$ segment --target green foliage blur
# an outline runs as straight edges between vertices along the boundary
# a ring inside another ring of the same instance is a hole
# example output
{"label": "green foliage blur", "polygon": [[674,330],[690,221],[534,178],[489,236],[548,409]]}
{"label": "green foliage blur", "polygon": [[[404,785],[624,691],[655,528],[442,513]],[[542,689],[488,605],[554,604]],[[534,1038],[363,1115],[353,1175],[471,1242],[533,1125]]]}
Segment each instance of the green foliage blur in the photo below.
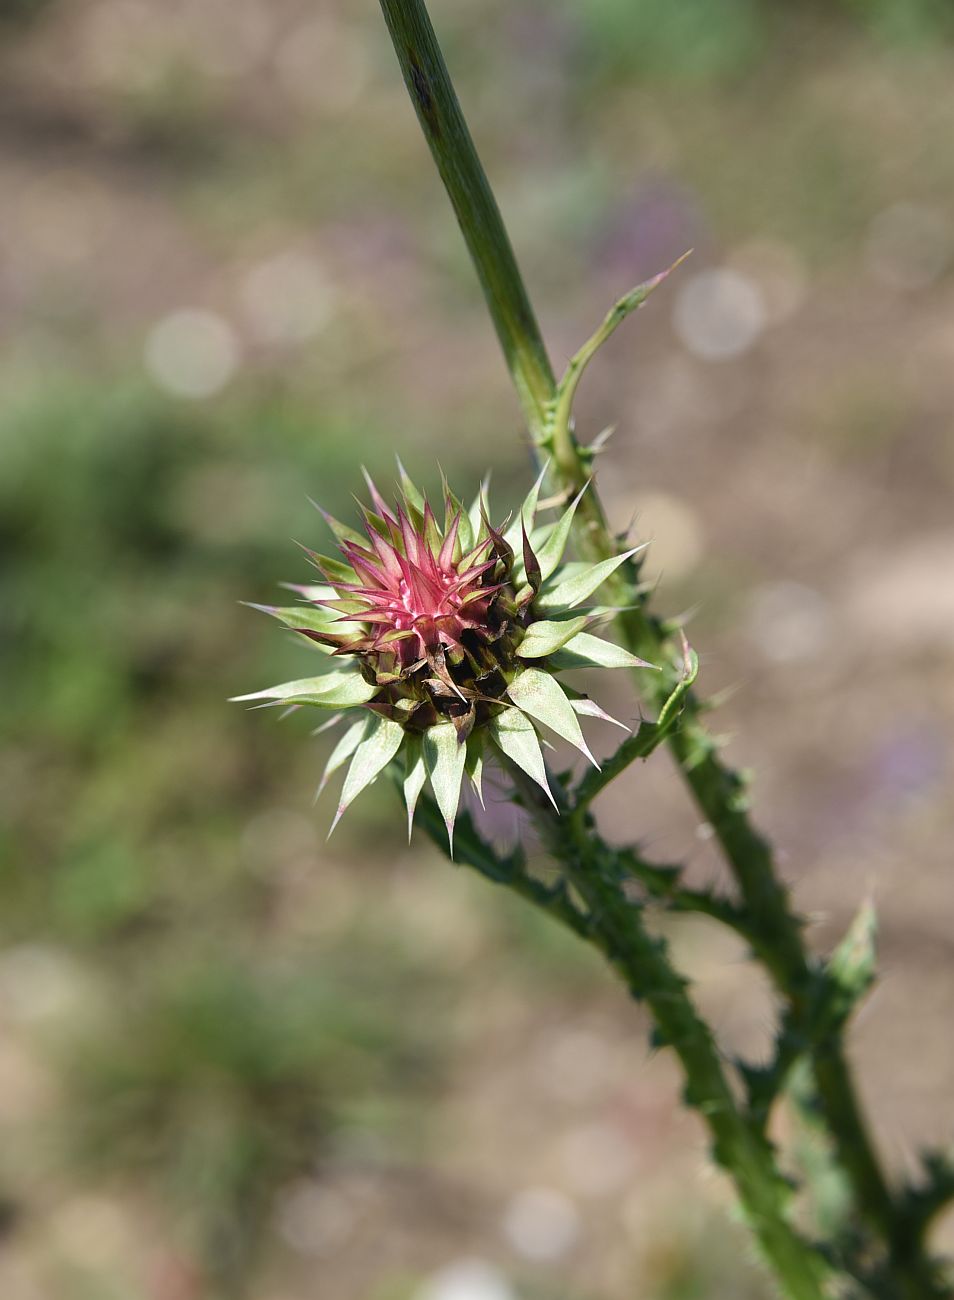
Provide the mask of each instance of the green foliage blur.
{"label": "green foliage blur", "polygon": [[[355,441],[288,402],[256,396],[212,416],[171,403],[133,380],[92,384],[77,376],[7,400],[0,433],[0,512],[5,556],[3,678],[17,684],[0,705],[4,739],[3,938],[28,959],[40,934],[47,963],[80,960],[97,988],[89,994],[95,1030],[77,1036],[76,1055],[67,1054],[69,1146],[83,1162],[111,1175],[125,1168],[154,1179],[190,1214],[199,1257],[231,1295],[241,1292],[276,1187],[315,1163],[331,1125],[369,1089],[384,1088],[396,1099],[402,1076],[417,1077],[434,1050],[431,1036],[397,1030],[370,961],[378,942],[351,934],[338,951],[291,951],[268,934],[278,883],[264,867],[283,828],[279,812],[272,836],[267,818],[274,803],[306,810],[309,779],[288,750],[294,738],[225,704],[226,694],[295,662],[294,649],[261,638],[240,598],[268,591],[294,558],[288,531],[307,537],[314,516],[301,484],[320,481],[323,498],[340,510],[355,461]],[[387,976],[409,995],[415,967],[398,954]],[[110,971],[122,979],[110,995]],[[412,995],[428,1002],[426,985]]]}

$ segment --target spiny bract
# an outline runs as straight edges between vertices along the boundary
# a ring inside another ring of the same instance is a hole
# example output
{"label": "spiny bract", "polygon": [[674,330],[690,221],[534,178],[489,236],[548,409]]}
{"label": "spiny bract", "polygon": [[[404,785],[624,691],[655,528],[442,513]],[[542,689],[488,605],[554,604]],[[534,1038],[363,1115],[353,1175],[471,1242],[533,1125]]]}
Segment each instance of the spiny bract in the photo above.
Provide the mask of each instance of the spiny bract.
{"label": "spiny bract", "polygon": [[404,751],[403,787],[410,835],[416,803],[428,778],[451,838],[465,772],[480,796],[483,759],[490,746],[528,774],[550,795],[538,729],[541,723],[593,760],[581,732],[578,715],[612,719],[581,693],[555,679],[560,670],[588,667],[649,667],[623,649],[584,630],[599,614],[573,612],[639,547],[596,564],[562,563],[579,495],[554,523],[537,523],[541,473],[514,520],[498,531],[490,523],[483,491],[468,511],[444,483],[442,521],[400,466],[400,494],[393,509],[367,478],[373,509],[363,508],[366,537],[324,514],[339,543],[340,559],[309,552],[326,585],[292,585],[304,603],[289,607],[256,606],[312,640],[324,655],[319,675],[236,698],[290,706],[312,706],[332,712],[329,726],[357,712],[330,755],[321,784],[350,760],[332,830],[351,801]]}

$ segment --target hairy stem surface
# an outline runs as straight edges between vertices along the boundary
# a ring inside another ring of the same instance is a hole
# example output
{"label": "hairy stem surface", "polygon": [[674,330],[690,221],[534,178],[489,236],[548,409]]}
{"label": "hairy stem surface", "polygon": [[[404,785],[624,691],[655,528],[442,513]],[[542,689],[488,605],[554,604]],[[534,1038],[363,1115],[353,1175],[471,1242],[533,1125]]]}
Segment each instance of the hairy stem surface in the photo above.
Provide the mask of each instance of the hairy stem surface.
{"label": "hairy stem surface", "polygon": [[822,1300],[827,1267],[819,1253],[793,1230],[784,1212],[792,1191],[777,1171],[771,1146],[736,1103],[711,1031],[693,1006],[685,980],[671,964],[665,941],[647,932],[640,907],[628,899],[614,853],[603,845],[584,809],[574,808],[558,780],[551,775],[550,784],[560,809],[557,813],[539,789],[516,765],[508,764],[509,773],[551,856],[565,868],[566,876],[585,905],[590,938],[621,976],[635,999],[646,1002],[656,1026],[656,1043],[672,1048],[680,1060],[686,1077],[685,1102],[699,1112],[711,1135],[713,1159],[733,1178],[748,1222],[786,1292],[794,1300]]}

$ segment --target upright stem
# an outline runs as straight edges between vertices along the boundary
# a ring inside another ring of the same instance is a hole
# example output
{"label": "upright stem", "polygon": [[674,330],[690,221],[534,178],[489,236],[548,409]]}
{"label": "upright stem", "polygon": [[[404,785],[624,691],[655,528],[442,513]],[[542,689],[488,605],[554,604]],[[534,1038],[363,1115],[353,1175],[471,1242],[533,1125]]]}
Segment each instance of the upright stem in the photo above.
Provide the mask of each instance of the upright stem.
{"label": "upright stem", "polygon": [[[411,99],[471,254],[538,455],[552,458],[551,478],[568,494],[578,491],[591,476],[590,462],[578,445],[570,421],[554,419],[558,390],[547,352],[496,203],[465,122],[423,0],[380,0]],[[701,702],[689,691],[681,724],[666,739],[683,777],[727,858],[751,922],[753,951],[769,972],[786,1004],[792,1029],[808,1042],[812,1001],[822,974],[804,946],[799,919],[791,912],[787,891],[777,878],[769,846],[749,820],[743,781],[720,761],[715,743],[701,722]],[[933,1300],[953,1293],[935,1280],[927,1257],[911,1248],[863,1117],[838,1036],[832,1035],[814,1051],[811,1063],[820,1103],[861,1217],[887,1250],[894,1295],[909,1300]],[[637,567],[629,561],[606,582],[607,603],[621,607],[616,623],[622,640],[633,653],[662,667],[645,689],[652,705],[661,707],[678,681],[683,659],[664,626],[651,613],[639,588]],[[595,490],[588,491],[579,505],[575,537],[584,557],[598,562],[619,551]],[[629,929],[626,942],[635,941],[636,931]],[[615,948],[617,965],[625,960]]]}
{"label": "upright stem", "polygon": [[527,422],[535,438],[541,436],[556,387],[546,349],[494,196],[475,149],[424,4],[417,0],[381,0],[381,6],[414,108],[470,252]]}

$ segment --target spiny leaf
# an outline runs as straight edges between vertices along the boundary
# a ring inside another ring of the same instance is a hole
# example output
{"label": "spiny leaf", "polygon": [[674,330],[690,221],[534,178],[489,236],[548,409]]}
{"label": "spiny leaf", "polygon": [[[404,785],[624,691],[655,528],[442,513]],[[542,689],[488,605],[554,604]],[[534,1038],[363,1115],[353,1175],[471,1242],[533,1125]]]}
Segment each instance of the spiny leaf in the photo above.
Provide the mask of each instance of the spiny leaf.
{"label": "spiny leaf", "polygon": [[396,457],[399,479],[402,493],[408,505],[422,517],[424,510],[424,496],[412,481],[399,457]]}
{"label": "spiny leaf", "polygon": [[556,668],[565,670],[586,667],[625,668],[650,668],[654,667],[618,645],[588,633],[580,632],[567,641],[554,657],[553,663]]}
{"label": "spiny leaf", "polygon": [[349,542],[363,546],[367,544],[367,539],[361,533],[340,521],[333,516],[309,497],[310,502],[320,514],[339,542]]}
{"label": "spiny leaf", "polygon": [[524,527],[528,534],[532,533],[540,493],[544,479],[549,468],[549,459],[541,470],[539,475],[528,493],[515,517],[509,526],[503,533],[512,550],[519,553],[521,546],[521,531]]}
{"label": "spiny leaf", "polygon": [[516,651],[520,658],[540,658],[553,654],[580,634],[589,621],[588,616],[578,616],[567,620],[539,621],[531,624]]}
{"label": "spiny leaf", "polygon": [[356,669],[329,672],[321,676],[298,680],[274,686],[258,692],[232,698],[232,702],[243,702],[257,700],[273,702],[286,702],[338,708],[362,704],[371,699],[377,691],[377,687],[365,681]]}
{"label": "spiny leaf", "polygon": [[346,776],[339,805],[329,833],[329,838],[347,807],[383,770],[398,752],[405,737],[404,729],[396,722],[376,714],[372,718],[365,736],[357,747]]}
{"label": "spiny leaf", "polygon": [[[539,590],[542,579],[539,563],[533,551],[526,529],[523,527],[521,536],[523,568],[526,579],[526,583],[529,588],[531,595],[535,595]],[[520,604],[520,596],[518,596],[518,607]]]}
{"label": "spiny leaf", "polygon": [[619,555],[590,566],[586,566],[582,571],[568,576],[559,582],[549,591],[541,593],[536,599],[535,608],[542,610],[573,608],[587,598],[601,586],[620,565],[644,548],[645,543]]}
{"label": "spiny leaf", "polygon": [[542,547],[536,552],[542,579],[546,580],[557,568],[566,548],[573,519],[580,501],[590,483],[586,483],[559,520],[555,523]]}
{"label": "spiny leaf", "polygon": [[367,732],[370,720],[368,717],[364,717],[354,723],[342,734],[327,761],[315,798],[319,797],[331,776],[350,758]]}
{"label": "spiny leaf", "polygon": [[473,788],[482,807],[485,807],[482,791],[483,753],[483,737],[479,734],[471,736],[467,743],[467,751],[465,769]]}
{"label": "spiny leaf", "polygon": [[538,735],[531,721],[518,708],[507,708],[493,718],[489,724],[492,738],[504,755],[512,761],[543,789],[552,803],[557,806],[547,782],[545,765]]}
{"label": "spiny leaf", "polygon": [[610,439],[616,432],[616,425],[609,425],[599,432],[587,446],[585,449],[589,454],[591,458],[600,454],[605,448]]}
{"label": "spiny leaf", "polygon": [[588,363],[621,322],[632,312],[640,307],[648,297],[689,254],[686,253],[667,269],[634,288],[615,303],[597,330],[571,359],[557,387],[557,396],[552,419],[557,428],[568,429],[571,421],[573,401],[581,377]]}
{"label": "spiny leaf", "polygon": [[327,718],[311,730],[310,734],[313,738],[333,728],[345,717],[344,713],[337,713]]}
{"label": "spiny leaf", "polygon": [[296,630],[306,629],[324,632],[340,632],[347,626],[339,622],[337,612],[327,610],[314,606],[302,605],[287,607],[277,607],[249,602],[242,602],[248,606],[276,618],[286,626]]}
{"label": "spiny leaf", "polygon": [[456,561],[471,550],[474,544],[473,536],[467,509],[451,489],[442,469],[441,474],[442,490],[445,502],[444,538],[452,529],[454,518],[458,519],[456,540],[453,553]]}
{"label": "spiny leaf", "polygon": [[425,497],[425,505],[423,529],[424,540],[428,551],[435,556],[439,553],[443,539],[436,519]]}
{"label": "spiny leaf", "polygon": [[571,706],[577,713],[583,716],[593,717],[612,724],[631,733],[631,728],[611,716],[593,701],[587,698],[575,698],[570,700]]}
{"label": "spiny leaf", "polygon": [[518,673],[508,688],[508,694],[513,703],[526,714],[544,724],[582,752],[596,768],[600,767],[585,742],[575,711],[558,683],[552,675],[536,668],[526,668]]}
{"label": "spiny leaf", "polygon": [[[294,592],[309,602],[318,602],[335,599],[338,595],[337,591],[331,586],[324,584],[303,584],[286,582],[278,584],[286,589]],[[270,611],[270,606],[253,606],[253,608],[264,608]]]}
{"label": "spiny leaf", "polygon": [[690,646],[684,632],[681,632],[683,659],[682,677],[673,690],[660,712],[656,725],[661,731],[667,727],[676,714],[677,709],[681,711],[683,703],[698,675],[699,663],[697,654]]}
{"label": "spiny leaf", "polygon": [[836,1025],[843,1023],[857,1004],[871,988],[876,976],[876,949],[877,917],[871,900],[863,903],[845,935],[829,959],[825,971],[829,991],[827,1012]]}
{"label": "spiny leaf", "polygon": [[415,734],[408,734],[406,741],[406,772],[403,784],[403,790],[408,816],[408,841],[410,844],[416,806],[427,775],[423,754],[422,738]]}
{"label": "spiny leaf", "polygon": [[361,465],[361,472],[369,492],[374,508],[374,517],[379,520],[381,525],[386,525],[388,521],[395,522],[392,510],[385,501],[366,467]]}
{"label": "spiny leaf", "polygon": [[489,472],[481,482],[478,492],[467,513],[474,545],[476,545],[488,535],[484,521],[485,515],[489,515],[489,497],[488,497],[490,478]]}
{"label": "spiny leaf", "polygon": [[467,754],[466,745],[459,742],[456,728],[450,723],[442,723],[428,728],[424,734],[423,750],[434,795],[447,827],[450,851],[453,857],[453,831],[460,795],[460,790]]}
{"label": "spiny leaf", "polygon": [[357,575],[351,566],[338,559],[313,552],[309,552],[320,571],[329,581],[339,584],[352,584],[358,581]]}

